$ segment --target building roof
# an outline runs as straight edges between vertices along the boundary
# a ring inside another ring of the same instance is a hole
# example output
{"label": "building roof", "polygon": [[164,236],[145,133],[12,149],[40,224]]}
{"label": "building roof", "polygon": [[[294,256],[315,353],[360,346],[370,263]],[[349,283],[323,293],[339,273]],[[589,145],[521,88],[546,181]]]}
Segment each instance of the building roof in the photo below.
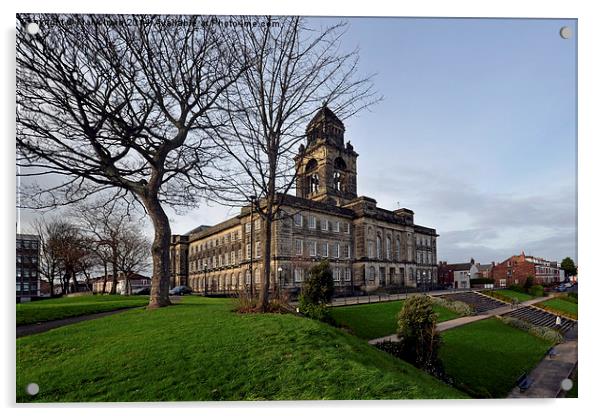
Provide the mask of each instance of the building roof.
{"label": "building roof", "polygon": [[336,116],[337,115],[324,104],[317,112],[308,124],[306,131],[312,130],[316,125],[323,124],[327,124],[331,123],[337,125],[344,130],[344,125],[342,121]]}
{"label": "building roof", "polygon": [[473,264],[469,262],[470,263],[460,263],[443,265],[444,268],[445,266],[448,270],[457,271],[470,270]]}

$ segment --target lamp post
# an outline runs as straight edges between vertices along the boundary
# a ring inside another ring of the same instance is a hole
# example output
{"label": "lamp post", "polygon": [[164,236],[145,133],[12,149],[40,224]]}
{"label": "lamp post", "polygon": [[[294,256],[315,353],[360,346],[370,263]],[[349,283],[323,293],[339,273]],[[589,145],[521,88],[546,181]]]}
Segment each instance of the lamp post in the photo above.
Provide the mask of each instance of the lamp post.
{"label": "lamp post", "polygon": [[278,272],[279,279],[278,296],[280,296],[282,288],[282,273],[283,269],[280,265],[277,270]]}
{"label": "lamp post", "polygon": [[422,273],[422,280],[423,292],[426,293],[426,284],[425,280],[426,276],[426,271],[423,270]]}
{"label": "lamp post", "polygon": [[250,197],[251,204],[250,225],[250,261],[249,265],[250,279],[250,291],[251,297],[253,297],[254,291],[254,287],[253,264],[253,254],[254,232],[253,213],[254,213],[256,197],[254,195]]}
{"label": "lamp post", "polygon": [[207,265],[205,262],[204,267],[204,288],[205,296],[207,296],[208,289],[207,278]]}

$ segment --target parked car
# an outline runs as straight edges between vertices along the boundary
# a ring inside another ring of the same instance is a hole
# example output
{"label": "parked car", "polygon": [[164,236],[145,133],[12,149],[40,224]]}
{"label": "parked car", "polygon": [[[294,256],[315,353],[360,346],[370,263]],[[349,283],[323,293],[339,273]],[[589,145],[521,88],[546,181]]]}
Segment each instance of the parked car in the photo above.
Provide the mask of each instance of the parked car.
{"label": "parked car", "polygon": [[179,286],[177,286],[171,289],[169,292],[170,295],[181,295],[190,294],[192,293],[192,289],[190,287],[183,285]]}
{"label": "parked car", "polygon": [[132,291],[132,295],[150,295],[150,288],[148,287],[143,287],[145,288],[140,288]]}

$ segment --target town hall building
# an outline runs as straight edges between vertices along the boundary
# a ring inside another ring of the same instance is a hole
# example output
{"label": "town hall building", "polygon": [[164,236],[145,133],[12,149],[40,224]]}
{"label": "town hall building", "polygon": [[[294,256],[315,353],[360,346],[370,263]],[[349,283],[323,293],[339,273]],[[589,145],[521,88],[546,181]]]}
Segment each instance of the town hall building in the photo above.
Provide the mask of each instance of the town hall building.
{"label": "town hall building", "polygon": [[[345,128],[341,120],[325,105],[316,114],[306,128],[306,143],[301,145],[295,158],[296,170],[296,195],[286,195],[277,221],[273,224],[271,274],[273,281],[270,287],[286,291],[299,291],[310,267],[323,259],[329,259],[337,291],[343,293],[414,287],[435,282],[437,277],[437,234],[435,229],[414,224],[414,212],[406,208],[391,211],[377,206],[377,201],[369,197],[357,195],[357,154],[350,142],[344,143]],[[260,287],[262,274],[261,249],[261,219],[247,206],[242,208],[239,215],[213,226],[202,225],[183,235],[173,235],[171,239],[171,286],[187,285],[199,293],[226,293]]]}

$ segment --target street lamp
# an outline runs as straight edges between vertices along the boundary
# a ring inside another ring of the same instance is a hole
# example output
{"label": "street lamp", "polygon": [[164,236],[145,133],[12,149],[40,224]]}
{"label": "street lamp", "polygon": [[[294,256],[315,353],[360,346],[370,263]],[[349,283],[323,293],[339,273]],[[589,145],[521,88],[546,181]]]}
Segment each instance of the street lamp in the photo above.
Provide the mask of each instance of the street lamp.
{"label": "street lamp", "polygon": [[426,283],[425,278],[426,280],[426,271],[423,270],[422,273],[422,280],[423,292],[426,293]]}
{"label": "street lamp", "polygon": [[205,296],[207,296],[208,289],[207,280],[207,270],[208,268],[206,262],[204,265],[204,288]]}
{"label": "street lamp", "polygon": [[254,196],[250,196],[251,205],[250,226],[250,261],[249,265],[250,279],[250,292],[252,297],[254,292],[253,287],[254,282],[253,269],[253,252],[254,234],[254,230],[253,215],[255,207],[256,196],[252,195]]}
{"label": "street lamp", "polygon": [[277,270],[279,275],[279,282],[278,295],[282,294],[281,293],[282,287],[282,273],[283,269],[280,265]]}

